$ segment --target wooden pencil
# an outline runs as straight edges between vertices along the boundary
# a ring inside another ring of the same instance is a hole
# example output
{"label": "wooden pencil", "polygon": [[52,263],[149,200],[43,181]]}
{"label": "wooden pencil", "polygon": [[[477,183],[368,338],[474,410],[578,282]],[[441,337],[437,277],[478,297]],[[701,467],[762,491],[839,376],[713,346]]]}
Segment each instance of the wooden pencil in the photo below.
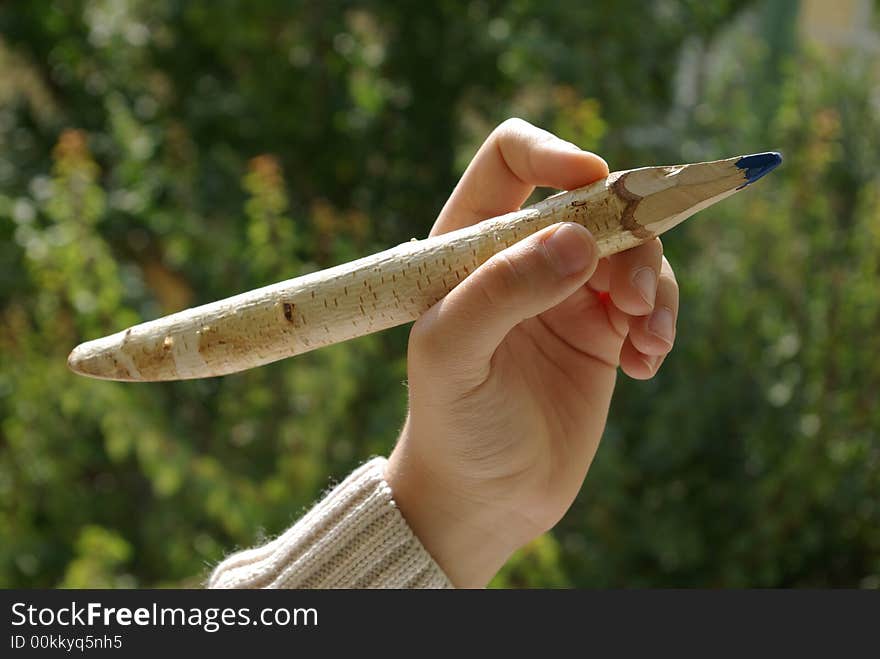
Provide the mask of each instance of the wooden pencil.
{"label": "wooden pencil", "polygon": [[594,234],[603,257],[637,246],[667,231],[695,213],[731,195],[766,174],[781,162],[781,155],[771,152],[708,162],[620,171],[583,188],[557,194],[532,206],[442,235],[411,241],[361,259],[271,285],[134,326],[120,332],[79,345],[69,354],[68,363],[73,372],[97,378],[127,381],[163,381],[217,376],[241,371],[414,320],[494,254],[544,227],[563,221],[581,223]]}

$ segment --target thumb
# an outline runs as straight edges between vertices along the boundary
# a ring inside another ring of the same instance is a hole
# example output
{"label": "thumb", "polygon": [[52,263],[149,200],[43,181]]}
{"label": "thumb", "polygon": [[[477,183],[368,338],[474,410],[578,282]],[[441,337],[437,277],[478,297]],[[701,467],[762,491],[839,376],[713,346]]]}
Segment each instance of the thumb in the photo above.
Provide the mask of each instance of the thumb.
{"label": "thumb", "polygon": [[560,223],[543,229],[491,257],[418,320],[411,336],[411,346],[424,356],[429,351],[435,363],[484,368],[509,331],[523,320],[537,315],[559,304],[586,282],[593,273],[598,263],[598,248],[592,234],[583,226],[573,223]]}

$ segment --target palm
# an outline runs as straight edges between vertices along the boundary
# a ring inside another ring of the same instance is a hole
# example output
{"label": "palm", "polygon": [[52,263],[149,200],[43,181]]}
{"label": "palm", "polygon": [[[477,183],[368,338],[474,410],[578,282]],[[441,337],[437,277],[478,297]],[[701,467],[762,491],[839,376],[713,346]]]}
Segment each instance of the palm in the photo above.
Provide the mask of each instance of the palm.
{"label": "palm", "polygon": [[562,303],[536,317],[525,320],[511,331],[495,353],[490,376],[491,390],[504,389],[504,413],[496,409],[494,422],[508,427],[503,435],[512,440],[512,459],[507,464],[510,474],[535,469],[540,475],[536,482],[550,484],[546,492],[568,500],[579,487],[597,447],[604,425],[616,377],[617,362],[625,336],[627,317],[617,309],[604,303],[596,292],[584,286]]}

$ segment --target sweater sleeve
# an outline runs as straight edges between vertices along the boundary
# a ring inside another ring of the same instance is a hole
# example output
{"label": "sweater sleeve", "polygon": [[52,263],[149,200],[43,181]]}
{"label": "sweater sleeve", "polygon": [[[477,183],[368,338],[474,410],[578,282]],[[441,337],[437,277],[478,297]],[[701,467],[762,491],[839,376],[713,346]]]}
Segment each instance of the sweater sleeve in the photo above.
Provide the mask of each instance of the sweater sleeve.
{"label": "sweater sleeve", "polygon": [[228,557],[214,569],[207,583],[208,588],[452,588],[450,581],[414,535],[396,505],[390,487],[384,478],[385,458],[374,458],[357,469],[313,507],[308,513],[280,536],[264,545],[236,553]]}

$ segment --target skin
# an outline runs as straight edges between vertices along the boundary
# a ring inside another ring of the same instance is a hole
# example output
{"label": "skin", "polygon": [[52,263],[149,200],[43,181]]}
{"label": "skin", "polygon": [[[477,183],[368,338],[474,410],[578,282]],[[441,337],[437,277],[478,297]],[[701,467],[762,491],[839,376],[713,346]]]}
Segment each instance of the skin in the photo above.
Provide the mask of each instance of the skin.
{"label": "skin", "polygon": [[[633,379],[651,379],[674,344],[679,288],[658,239],[600,261],[592,234],[578,224],[562,223],[544,229],[491,258],[413,324],[408,350],[409,413],[385,472],[399,508],[420,540],[456,587],[484,587],[515,550],[553,527],[570,507],[584,480],[604,430],[618,367]],[[442,234],[519,208],[537,185],[571,190],[608,175],[606,161],[521,120],[512,118],[496,128],[478,151],[435,222],[430,235]]]}

